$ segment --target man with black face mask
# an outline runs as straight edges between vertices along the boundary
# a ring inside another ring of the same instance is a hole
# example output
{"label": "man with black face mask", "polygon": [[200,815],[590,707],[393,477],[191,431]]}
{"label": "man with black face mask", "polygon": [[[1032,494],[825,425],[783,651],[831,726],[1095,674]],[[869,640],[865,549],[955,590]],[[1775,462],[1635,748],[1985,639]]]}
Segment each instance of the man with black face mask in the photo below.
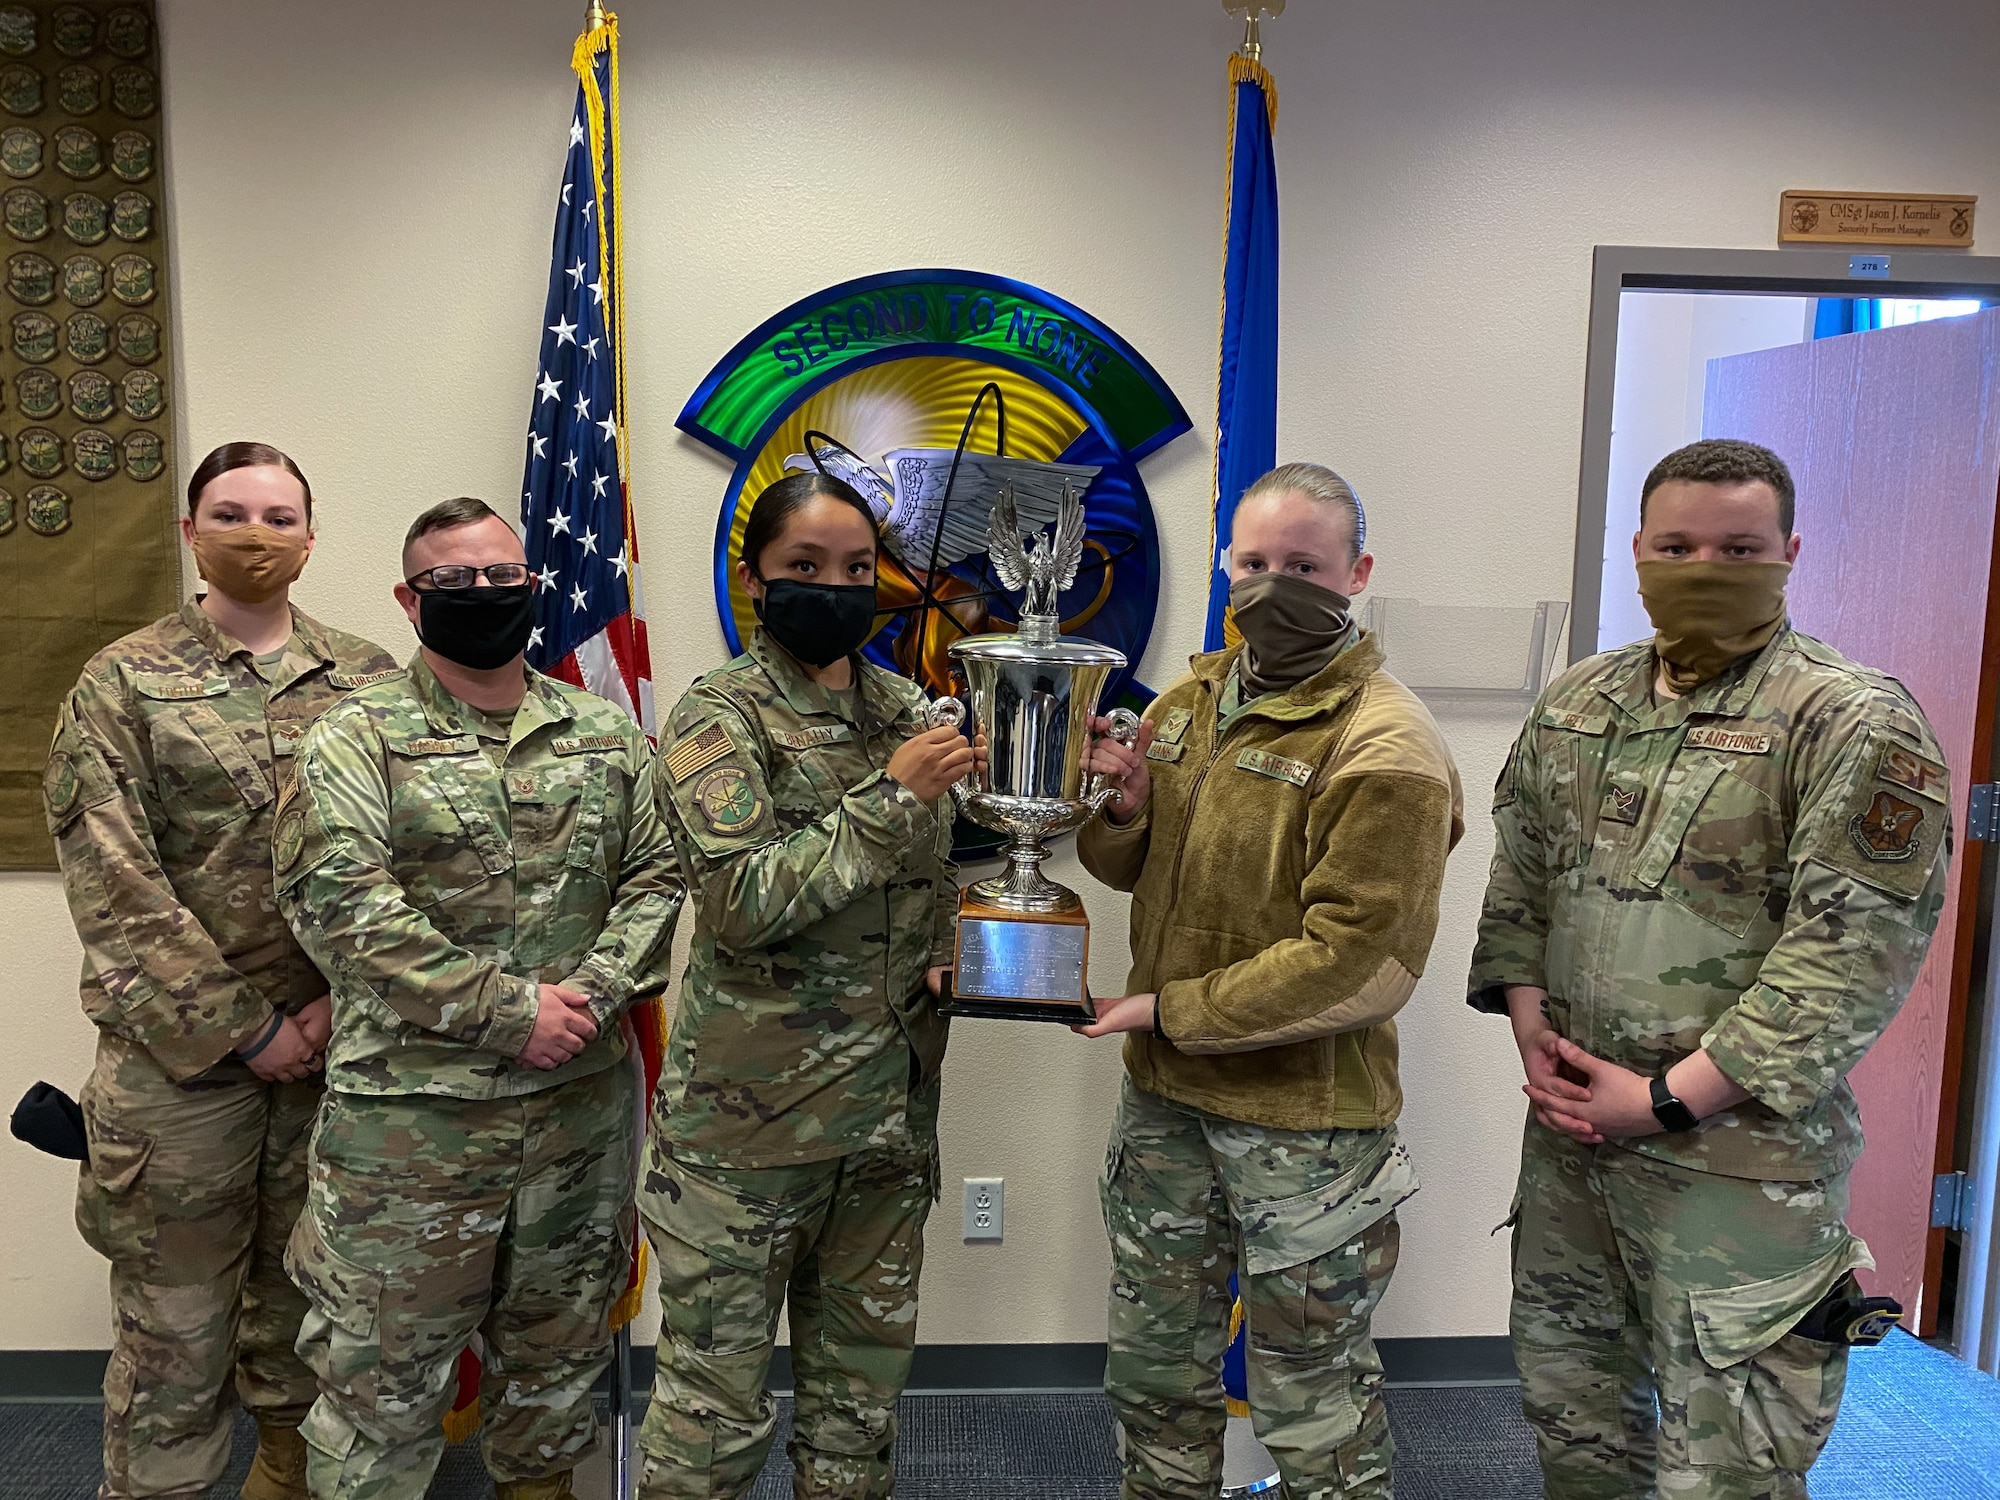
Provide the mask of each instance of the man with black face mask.
{"label": "man with black face mask", "polygon": [[1742,441],[1705,439],[1667,455],[1646,478],[1633,553],[1654,637],[1579,662],[1546,690],[1513,748],[1495,790],[1496,849],[1469,982],[1473,1008],[1511,1018],[1530,1098],[1514,1221],[1512,1333],[1551,1500],[1670,1494],[1690,1500],[1805,1500],[1805,1476],[1835,1423],[1851,1344],[1879,1341],[1889,1323],[1852,1274],[1874,1264],[1844,1221],[1851,1167],[1862,1149],[1859,1114],[1846,1078],[1909,994],[1939,916],[1946,878],[1948,781],[1942,754],[1921,710],[1901,684],[1788,627],[1783,586],[1798,552],[1792,476],[1776,453]]}
{"label": "man with black face mask", "polygon": [[286,1265],[311,1305],[299,1344],[322,1389],[303,1427],[315,1500],[420,1500],[436,1467],[460,1351],[484,1336],[483,1451],[500,1500],[568,1500],[570,1471],[596,1444],[589,1389],[609,1361],[609,1312],[625,1284],[634,1225],[636,1082],[620,1017],[634,998],[663,986],[684,883],[653,797],[653,752],[637,726],[613,704],[525,668],[534,587],[515,531],[481,501],[459,498],[430,508],[409,529],[396,593],[423,645],[408,669],[346,698],[307,736],[272,835],[279,904],[303,947],[332,982],[333,1030],[327,1057],[328,1095],[312,1140],[313,1196],[292,1237]]}

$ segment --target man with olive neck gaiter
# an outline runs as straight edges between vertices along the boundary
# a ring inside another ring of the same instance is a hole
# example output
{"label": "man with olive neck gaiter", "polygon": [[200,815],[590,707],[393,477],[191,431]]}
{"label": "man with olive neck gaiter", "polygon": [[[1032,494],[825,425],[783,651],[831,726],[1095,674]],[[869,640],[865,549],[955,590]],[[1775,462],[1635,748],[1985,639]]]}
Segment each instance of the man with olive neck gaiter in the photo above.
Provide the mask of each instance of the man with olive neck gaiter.
{"label": "man with olive neck gaiter", "polygon": [[1901,684],[1788,627],[1783,588],[1798,551],[1792,477],[1777,454],[1743,441],[1705,439],[1666,456],[1646,479],[1634,548],[1641,594],[1656,636],[1578,663],[1543,693],[1503,768],[1493,802],[1497,844],[1469,984],[1474,1009],[1510,1016],[1531,1102],[1514,1213],[1512,1336],[1551,1500],[1673,1495],[1682,1500],[1805,1500],[1805,1477],[1835,1422],[1851,1344],[1878,1340],[1885,1326],[1854,1276],[1874,1263],[1843,1220],[1862,1129],[1847,1076],[1897,1013],[1919,970],[1942,906],[1948,852],[1946,764],[1921,710]]}
{"label": "man with olive neck gaiter", "polygon": [[297,1347],[320,1380],[320,1396],[302,1426],[312,1500],[422,1500],[441,1455],[461,1351],[482,1339],[481,1451],[498,1500],[574,1500],[570,1475],[598,1440],[589,1391],[610,1362],[609,1315],[627,1280],[634,1213],[636,1081],[621,1017],[636,998],[663,987],[684,883],[653,794],[654,756],[642,730],[613,703],[526,667],[534,588],[519,536],[484,503],[468,496],[430,507],[408,531],[395,595],[422,643],[408,667],[345,698],[308,734],[278,808],[271,846],[279,906],[304,949],[333,983],[325,1097],[312,1138],[312,1193],[288,1243],[287,1268],[310,1304]]}
{"label": "man with olive neck gaiter", "polygon": [[1105,1387],[1125,1435],[1123,1500],[1213,1497],[1221,1484],[1225,1421],[1220,1365],[1229,1342],[1234,1271],[1247,1321],[1247,1390],[1254,1426],[1295,1500],[1391,1495],[1392,1447],[1371,1320],[1399,1259],[1397,1205],[1418,1187],[1395,1127],[1401,1105],[1394,1017],[1411,995],[1431,949],[1446,857],[1464,829],[1457,771],[1429,712],[1384,669],[1384,650],[1348,613],[1372,568],[1359,501],[1338,474],[1315,464],[1287,464],[1253,483],[1236,506],[1230,550],[1230,612],[1242,645],[1202,656],[1148,708],[1135,747],[1096,740],[1089,767],[1118,779],[1123,801],[1079,834],[1078,855],[1096,877],[1133,894],[1130,995],[1099,1003],[1090,1036],[1125,1033],[1126,1076],[1113,1125],[1101,1197],[1113,1261]]}

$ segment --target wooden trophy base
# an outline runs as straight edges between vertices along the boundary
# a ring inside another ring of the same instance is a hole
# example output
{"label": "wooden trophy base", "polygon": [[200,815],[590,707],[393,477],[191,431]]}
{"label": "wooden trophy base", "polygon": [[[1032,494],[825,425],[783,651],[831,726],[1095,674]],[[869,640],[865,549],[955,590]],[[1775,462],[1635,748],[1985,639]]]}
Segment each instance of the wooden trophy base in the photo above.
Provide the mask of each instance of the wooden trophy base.
{"label": "wooden trophy base", "polygon": [[1087,983],[1089,921],[1081,907],[1065,912],[1026,913],[999,908],[975,899],[969,890],[961,894],[954,968],[945,981],[940,1011],[947,1016],[1054,1022],[1067,1025],[1087,1024],[1095,1018]]}

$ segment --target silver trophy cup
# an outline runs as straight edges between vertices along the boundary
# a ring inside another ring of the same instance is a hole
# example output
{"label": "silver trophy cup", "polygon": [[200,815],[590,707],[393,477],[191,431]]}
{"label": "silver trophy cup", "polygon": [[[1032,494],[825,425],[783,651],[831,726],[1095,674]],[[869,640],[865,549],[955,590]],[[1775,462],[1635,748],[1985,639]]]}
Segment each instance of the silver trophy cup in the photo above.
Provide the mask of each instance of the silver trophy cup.
{"label": "silver trophy cup", "polygon": [[[966,678],[970,711],[955,697],[936,701],[930,722],[964,728],[986,741],[987,765],[952,788],[954,803],[965,817],[1008,836],[1005,872],[973,884],[962,897],[949,1014],[1074,1022],[1092,1017],[1087,989],[1088,925],[1079,896],[1043,875],[1047,839],[1081,826],[1119,794],[1100,777],[1085,775],[1082,763],[1099,697],[1110,674],[1127,663],[1123,653],[1094,641],[1062,636],[1055,601],[1076,576],[1084,531],[1082,505],[1066,484],[1053,543],[1043,535],[1022,547],[1011,491],[1004,490],[993,511],[988,553],[1004,586],[1026,588],[1018,632],[967,637],[950,647]],[[1135,740],[1139,720],[1126,709],[1112,712],[1110,733],[1127,745]]]}

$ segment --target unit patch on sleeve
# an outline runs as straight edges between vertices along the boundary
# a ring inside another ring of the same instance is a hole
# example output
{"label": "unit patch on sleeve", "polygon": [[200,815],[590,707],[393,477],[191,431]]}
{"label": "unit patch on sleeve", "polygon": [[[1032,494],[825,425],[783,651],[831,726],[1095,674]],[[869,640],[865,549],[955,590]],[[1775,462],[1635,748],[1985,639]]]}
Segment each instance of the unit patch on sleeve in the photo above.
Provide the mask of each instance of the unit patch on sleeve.
{"label": "unit patch on sleeve", "polygon": [[782,747],[794,751],[800,751],[848,740],[852,736],[846,725],[822,725],[795,730],[771,730],[773,740]]}
{"label": "unit patch on sleeve", "polygon": [[1850,819],[1849,832],[1860,852],[1868,859],[1880,861],[1907,861],[1913,857],[1918,846],[1916,836],[1925,816],[1923,807],[1886,791],[1877,790],[1867,809]]}
{"label": "unit patch on sleeve", "polygon": [[1904,747],[1892,744],[1884,748],[1878,763],[1877,775],[1880,780],[1894,784],[1935,802],[1944,803],[1947,795],[1948,775],[1947,768]]}
{"label": "unit patch on sleeve", "polygon": [[1684,742],[1688,748],[1709,749],[1744,754],[1767,754],[1773,743],[1772,736],[1767,733],[1732,730],[1718,726],[1706,725],[1690,729]]}
{"label": "unit patch on sleeve", "polygon": [[745,832],[757,823],[763,811],[763,802],[743,771],[734,767],[724,767],[711,772],[696,785],[693,795],[695,803],[713,832],[723,835],[733,835]]}
{"label": "unit patch on sleeve", "polygon": [[735,748],[726,728],[718,720],[712,722],[680,740],[665,756],[665,765],[671,780],[677,784],[732,752]]}
{"label": "unit patch on sleeve", "polygon": [[1238,757],[1235,765],[1239,768],[1287,782],[1301,788],[1308,785],[1314,773],[1313,767],[1308,762],[1284,757],[1259,749],[1246,749]]}

